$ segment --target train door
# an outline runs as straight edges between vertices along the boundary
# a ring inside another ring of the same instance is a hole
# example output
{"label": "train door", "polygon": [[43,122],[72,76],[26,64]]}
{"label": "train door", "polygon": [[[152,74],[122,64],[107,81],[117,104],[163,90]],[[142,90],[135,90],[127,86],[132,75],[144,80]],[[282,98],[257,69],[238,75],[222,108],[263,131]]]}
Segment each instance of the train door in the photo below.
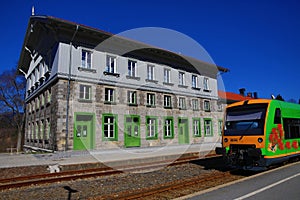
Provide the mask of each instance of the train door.
{"label": "train door", "polygon": [[124,128],[125,126],[124,137],[125,147],[138,147],[141,145],[140,132],[140,121],[139,116],[135,116],[131,115],[129,116],[125,116],[125,121]]}
{"label": "train door", "polygon": [[189,144],[189,140],[188,123],[188,119],[185,119],[179,118],[178,123],[178,140],[179,144]]}

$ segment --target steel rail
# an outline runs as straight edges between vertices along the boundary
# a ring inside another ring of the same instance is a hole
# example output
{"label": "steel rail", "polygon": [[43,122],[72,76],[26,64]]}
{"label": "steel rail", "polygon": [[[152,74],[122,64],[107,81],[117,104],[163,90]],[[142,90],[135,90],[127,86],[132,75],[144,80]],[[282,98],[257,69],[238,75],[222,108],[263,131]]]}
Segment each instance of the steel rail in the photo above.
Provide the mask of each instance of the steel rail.
{"label": "steel rail", "polygon": [[155,168],[159,168],[168,165],[177,165],[194,161],[199,159],[199,156],[192,156],[188,157],[180,158],[171,163],[171,159],[163,162],[158,162],[146,163],[142,165],[136,166],[138,165],[129,165],[121,167],[119,166],[115,169],[111,167],[106,167],[86,169],[76,170],[65,171],[54,173],[39,174],[35,175],[16,177],[12,178],[0,179],[0,190],[23,187],[27,186],[44,184],[64,181],[68,181],[80,179],[84,179],[94,177],[116,174],[127,172],[146,170],[152,170]]}

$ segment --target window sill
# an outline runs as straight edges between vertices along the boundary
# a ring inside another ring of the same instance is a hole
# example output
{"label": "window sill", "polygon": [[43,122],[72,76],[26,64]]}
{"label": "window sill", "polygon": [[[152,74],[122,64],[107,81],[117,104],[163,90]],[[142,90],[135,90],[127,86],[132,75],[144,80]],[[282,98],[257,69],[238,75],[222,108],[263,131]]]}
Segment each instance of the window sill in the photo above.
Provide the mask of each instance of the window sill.
{"label": "window sill", "polygon": [[111,105],[116,105],[117,103],[116,102],[108,101],[104,101],[104,104]]}
{"label": "window sill", "polygon": [[173,83],[163,82],[164,85],[173,86],[174,84]]}
{"label": "window sill", "polygon": [[211,92],[212,90],[207,89],[203,89],[204,92]]}
{"label": "window sill", "polygon": [[187,108],[179,108],[179,110],[187,110]]}
{"label": "window sill", "polygon": [[120,77],[120,74],[116,73],[113,73],[104,71],[103,74],[106,76],[107,75],[111,76]]}
{"label": "window sill", "polygon": [[146,107],[151,108],[156,108],[156,106],[154,105],[146,105]]}
{"label": "window sill", "polygon": [[78,99],[78,102],[85,103],[92,103],[92,100],[84,99]]}
{"label": "window sill", "polygon": [[79,71],[83,71],[87,72],[96,73],[96,69],[91,69],[83,67],[78,67],[78,68]]}
{"label": "window sill", "polygon": [[197,138],[201,138],[201,135],[193,135],[193,137]]}
{"label": "window sill", "polygon": [[118,141],[118,139],[116,138],[105,138],[104,136],[103,141]]}
{"label": "window sill", "polygon": [[139,105],[135,103],[128,103],[127,105],[129,106],[136,107]]}
{"label": "window sill", "polygon": [[202,89],[200,88],[192,87],[193,90],[197,90],[200,91]]}
{"label": "window sill", "polygon": [[174,139],[174,136],[164,136],[164,139]]}
{"label": "window sill", "polygon": [[204,137],[213,137],[213,135],[204,135]]}
{"label": "window sill", "polygon": [[154,137],[146,137],[146,140],[157,140],[159,138],[156,136]]}
{"label": "window sill", "polygon": [[172,109],[172,107],[168,106],[164,106],[164,109]]}
{"label": "window sill", "polygon": [[126,75],[127,80],[128,79],[139,80],[142,78],[133,76]]}
{"label": "window sill", "polygon": [[193,111],[200,111],[200,109],[193,109]]}
{"label": "window sill", "polygon": [[156,80],[149,79],[145,79],[146,82],[158,83],[158,81]]}
{"label": "window sill", "polygon": [[188,88],[188,86],[184,85],[178,85],[178,87],[183,88]]}
{"label": "window sill", "polygon": [[203,110],[206,112],[211,112],[211,110],[209,109],[207,110]]}

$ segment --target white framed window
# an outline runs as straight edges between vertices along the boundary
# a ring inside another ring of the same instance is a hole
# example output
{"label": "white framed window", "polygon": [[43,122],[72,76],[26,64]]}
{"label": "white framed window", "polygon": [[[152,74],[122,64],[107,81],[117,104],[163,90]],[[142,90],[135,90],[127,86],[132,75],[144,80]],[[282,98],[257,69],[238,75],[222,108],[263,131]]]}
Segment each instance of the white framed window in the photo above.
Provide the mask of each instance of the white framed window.
{"label": "white framed window", "polygon": [[128,91],[127,95],[128,97],[128,104],[137,104],[137,92],[135,91]]}
{"label": "white framed window", "polygon": [[211,106],[210,105],[210,101],[206,100],[204,100],[204,110],[206,111],[210,111]]}
{"label": "white framed window", "polygon": [[198,117],[197,119],[193,119],[193,135],[196,136],[201,136],[200,129],[201,125],[200,127],[200,120]]}
{"label": "white framed window", "polygon": [[114,56],[107,55],[106,60],[106,65],[105,72],[114,74],[115,73],[117,72],[117,66],[116,57]]}
{"label": "white framed window", "polygon": [[81,58],[81,67],[84,68],[91,69],[92,67],[92,53],[91,51],[83,50],[82,49]]}
{"label": "white framed window", "polygon": [[36,77],[35,79],[35,74],[33,72],[31,75],[31,87],[33,87],[35,83]]}
{"label": "white framed window", "polygon": [[35,101],[34,99],[31,103],[32,107],[32,112],[34,112],[36,107],[35,105]]}
{"label": "white framed window", "polygon": [[219,135],[222,135],[223,124],[223,120],[219,120],[218,123],[218,131]]}
{"label": "white framed window", "polygon": [[105,88],[105,102],[114,102],[115,101],[115,97],[114,96],[115,90],[111,88]]}
{"label": "white framed window", "polygon": [[36,82],[38,82],[40,77],[39,67],[36,67],[35,70],[35,76]]}
{"label": "white framed window", "polygon": [[146,120],[147,133],[147,137],[150,138],[150,137],[153,138],[157,136],[156,131],[157,122],[156,118],[152,117],[147,117]]}
{"label": "white framed window", "polygon": [[155,66],[153,65],[147,65],[147,79],[150,80],[155,80],[154,73]]}
{"label": "white framed window", "polygon": [[170,69],[166,69],[165,67],[164,72],[164,82],[167,83],[171,83],[171,70]]}
{"label": "white framed window", "polygon": [[36,99],[36,109],[38,110],[40,107],[40,100],[38,96]]}
{"label": "white framed window", "polygon": [[192,99],[192,109],[195,111],[199,110],[199,100],[197,99]]}
{"label": "white framed window", "polygon": [[46,139],[50,139],[50,128],[51,130],[50,118],[47,118],[46,121],[46,130],[47,128],[46,133]]}
{"label": "white framed window", "polygon": [[184,86],[185,84],[185,73],[183,72],[179,72],[179,85]]}
{"label": "white framed window", "polygon": [[29,121],[28,126],[27,138],[25,139],[29,140],[27,139],[31,139],[31,132],[32,126],[31,128],[31,124]]}
{"label": "white framed window", "polygon": [[50,89],[48,90],[47,91],[47,103],[51,103],[51,89]]}
{"label": "white framed window", "polygon": [[34,139],[40,139],[39,130],[39,125],[38,121],[36,121],[35,126],[35,135]]}
{"label": "white framed window", "polygon": [[151,93],[147,93],[147,106],[155,106],[155,94]]}
{"label": "white framed window", "polygon": [[166,118],[164,121],[164,137],[167,138],[173,138],[173,118]]}
{"label": "white framed window", "polygon": [[197,75],[192,75],[192,88],[198,88],[198,79]]}
{"label": "white framed window", "polygon": [[212,120],[210,119],[204,119],[204,126],[205,136],[212,136],[213,135],[212,128]]}
{"label": "white framed window", "polygon": [[104,122],[103,125],[103,135],[104,133],[103,137],[106,138],[110,139],[115,138],[115,117],[111,115],[108,116],[104,115],[103,118],[104,118],[103,121]]}
{"label": "white framed window", "polygon": [[203,88],[205,91],[209,91],[209,79],[206,77],[204,77],[203,80]]}
{"label": "white framed window", "polygon": [[186,99],[183,97],[179,97],[179,106],[178,104],[179,109],[185,110],[186,108]]}
{"label": "white framed window", "polygon": [[32,107],[30,102],[28,105],[28,112],[31,113],[32,111]]}
{"label": "white framed window", "polygon": [[135,77],[137,76],[137,62],[132,60],[128,60],[128,76]]}
{"label": "white framed window", "polygon": [[91,100],[91,86],[87,85],[80,85],[80,89],[79,98],[85,100]]}
{"label": "white framed window", "polygon": [[218,102],[217,105],[217,109],[218,111],[222,111],[223,110],[223,106],[221,102]]}
{"label": "white framed window", "polygon": [[45,104],[45,98],[44,94],[41,94],[41,106],[44,106]]}
{"label": "white framed window", "polygon": [[171,96],[167,95],[164,95],[164,107],[167,108],[171,108],[172,107]]}
{"label": "white framed window", "polygon": [[43,118],[40,122],[40,131],[41,139],[44,139],[44,122]]}

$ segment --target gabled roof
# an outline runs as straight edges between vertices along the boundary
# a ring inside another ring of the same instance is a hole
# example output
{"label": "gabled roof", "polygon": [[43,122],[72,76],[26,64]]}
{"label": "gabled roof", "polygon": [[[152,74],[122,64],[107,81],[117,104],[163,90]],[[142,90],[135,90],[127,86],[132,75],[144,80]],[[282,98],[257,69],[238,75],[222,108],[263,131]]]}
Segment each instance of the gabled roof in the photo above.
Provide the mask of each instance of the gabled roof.
{"label": "gabled roof", "polygon": [[[69,43],[72,41],[73,46],[83,46],[89,48],[95,48],[98,50],[124,56],[155,63],[164,64],[176,68],[210,77],[216,78],[218,71],[224,72],[228,72],[228,69],[208,63],[186,56],[180,55],[176,53],[126,38],[115,35],[98,29],[53,17],[49,16],[31,16],[28,25],[24,41],[19,60],[18,67],[27,73],[31,58],[31,52],[36,51],[40,54],[48,57],[49,52],[52,52],[52,49],[56,48],[58,43]],[[98,45],[101,43],[108,40],[106,39],[110,39],[106,45]]]}

